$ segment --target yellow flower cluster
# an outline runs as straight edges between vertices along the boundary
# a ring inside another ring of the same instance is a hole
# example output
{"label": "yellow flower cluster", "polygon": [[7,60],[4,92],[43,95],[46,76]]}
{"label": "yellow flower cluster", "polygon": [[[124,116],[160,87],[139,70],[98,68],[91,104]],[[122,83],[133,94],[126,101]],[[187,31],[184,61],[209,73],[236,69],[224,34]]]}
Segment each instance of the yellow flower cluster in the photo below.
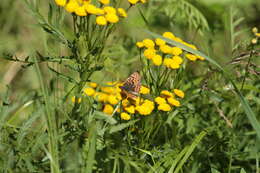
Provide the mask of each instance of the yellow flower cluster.
{"label": "yellow flower cluster", "polygon": [[181,98],[184,98],[184,92],[178,89],[173,89],[173,92],[171,92],[167,90],[165,90],[161,91],[160,96],[156,97],[154,101],[158,104],[158,108],[156,109],[167,112],[172,110],[172,108],[173,106],[178,107],[181,105],[179,101],[175,98],[175,95]]}
{"label": "yellow flower cluster", "polygon": [[56,4],[65,8],[65,10],[69,12],[69,13],[73,13],[79,16],[95,15],[96,17],[96,24],[104,26],[110,23],[113,24],[119,22],[119,17],[125,18],[128,16],[127,15],[126,11],[122,8],[116,8],[107,5],[110,3],[110,0],[99,0],[100,7],[98,7],[91,3],[91,0],[55,0]]}
{"label": "yellow flower cluster", "polygon": [[[125,120],[129,120],[134,114],[138,114],[146,116],[147,115],[151,114],[154,109],[154,103],[151,101],[147,99],[143,99],[139,97],[135,98],[123,98],[120,87],[123,84],[119,83],[110,83],[112,82],[107,83],[107,86],[103,87],[99,86],[95,83],[92,82],[87,85],[90,87],[85,88],[84,91],[85,95],[92,97],[103,105],[102,107],[102,111],[108,115],[112,115],[116,113],[120,114],[121,119]],[[150,93],[150,89],[144,86],[141,86],[140,93],[141,94],[145,95]],[[121,107],[116,110],[117,106],[121,101]],[[74,102],[75,102],[75,98],[73,96],[72,100],[74,98]]]}
{"label": "yellow flower cluster", "polygon": [[258,32],[258,28],[256,27],[255,26],[252,30],[253,34],[254,32],[255,38],[254,37],[251,41],[252,44],[257,44],[258,42],[259,37],[260,39],[260,32]]}
{"label": "yellow flower cluster", "polygon": [[[183,62],[183,58],[182,57],[184,56],[190,60],[193,61],[200,60],[204,60],[204,58],[200,56],[187,53],[184,54],[184,52],[181,48],[177,47],[173,47],[169,45],[163,40],[159,38],[154,39],[156,40],[146,39],[142,40],[144,41],[138,42],[136,44],[138,48],[144,48],[144,57],[152,61],[152,62],[155,66],[159,66],[163,65],[167,67],[167,68],[176,69],[180,68],[180,66]],[[173,33],[169,32],[164,32],[162,36],[169,39],[179,42],[191,48],[197,50],[196,46],[193,45],[185,42],[181,39],[175,36]]]}

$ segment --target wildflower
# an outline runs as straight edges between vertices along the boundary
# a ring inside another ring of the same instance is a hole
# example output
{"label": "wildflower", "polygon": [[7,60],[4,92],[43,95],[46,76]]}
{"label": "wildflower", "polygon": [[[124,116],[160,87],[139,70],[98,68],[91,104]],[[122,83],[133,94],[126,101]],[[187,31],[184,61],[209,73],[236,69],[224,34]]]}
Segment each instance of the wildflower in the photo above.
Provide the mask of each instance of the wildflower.
{"label": "wildflower", "polygon": [[149,48],[144,51],[144,56],[148,59],[152,59],[156,54],[156,50],[151,48]]}
{"label": "wildflower", "polygon": [[156,55],[152,57],[152,62],[153,60],[154,65],[159,66],[162,64],[162,59],[161,55]]}
{"label": "wildflower", "polygon": [[147,115],[151,114],[154,108],[154,103],[148,100],[145,100],[143,104],[139,106],[136,106],[136,112],[137,110],[139,114],[143,115]]}
{"label": "wildflower", "polygon": [[117,10],[120,17],[122,17],[126,18],[127,16],[127,15],[126,11],[122,8],[118,8]]}
{"label": "wildflower", "polygon": [[142,3],[146,3],[148,1],[146,0],[138,0]]}
{"label": "wildflower", "polygon": [[96,92],[94,96],[99,102],[105,102],[107,99],[108,95],[104,93],[100,92]]}
{"label": "wildflower", "polygon": [[252,44],[257,44],[257,39],[255,38],[254,37],[251,41]]}
{"label": "wildflower", "polygon": [[255,33],[256,38],[257,37],[260,37],[260,33]]}
{"label": "wildflower", "polygon": [[205,58],[201,56],[197,55],[196,54],[197,59],[201,60],[205,60]]}
{"label": "wildflower", "polygon": [[71,99],[71,100],[73,103],[78,102],[76,103],[81,103],[82,99],[81,98],[77,98],[77,100],[75,96],[74,95]]}
{"label": "wildflower", "polygon": [[79,7],[75,9],[75,14],[79,16],[87,16],[87,14],[85,10],[84,6],[79,6]]}
{"label": "wildflower", "polygon": [[105,17],[108,22],[113,23],[117,23],[119,20],[118,16],[116,14],[110,13],[108,14],[106,14]]}
{"label": "wildflower", "polygon": [[154,48],[155,44],[154,44],[153,40],[149,39],[144,39],[143,42],[144,46],[148,48]]}
{"label": "wildflower", "polygon": [[180,106],[180,102],[177,100],[171,97],[169,98],[167,98],[168,103],[172,105],[173,106],[179,107]]}
{"label": "wildflower", "polygon": [[169,58],[165,58],[163,62],[164,65],[169,68],[173,62],[173,59]]}
{"label": "wildflower", "polygon": [[162,103],[164,104],[159,104],[158,109],[159,110],[166,111],[170,111],[171,109],[170,105],[166,103]]}
{"label": "wildflower", "polygon": [[178,89],[174,89],[173,92],[178,96],[181,98],[184,98],[184,92],[183,91]]}
{"label": "wildflower", "polygon": [[101,91],[105,93],[110,94],[114,92],[114,88],[112,87],[101,87]]}
{"label": "wildflower", "polygon": [[156,96],[155,101],[157,104],[161,104],[166,103],[166,102],[165,98],[160,97],[157,97]]}
{"label": "wildflower", "polygon": [[143,48],[144,46],[143,42],[137,42],[136,45],[138,48]]}
{"label": "wildflower", "polygon": [[102,26],[107,25],[107,21],[105,17],[103,16],[97,16],[96,19],[96,23],[99,25],[104,25]]}
{"label": "wildflower", "polygon": [[165,41],[159,38],[155,38],[157,39],[155,41],[156,45],[161,46],[161,45],[165,45],[167,43]]}
{"label": "wildflower", "polygon": [[165,37],[169,39],[174,39],[175,37],[173,33],[169,32],[164,32],[163,35],[163,37]]}
{"label": "wildflower", "polygon": [[132,105],[128,107],[124,107],[124,110],[131,114],[134,114],[135,112],[135,107]]}
{"label": "wildflower", "polygon": [[185,57],[192,61],[196,61],[197,57],[195,55],[188,53],[184,56],[187,56]]}
{"label": "wildflower", "polygon": [[123,111],[120,115],[121,119],[126,120],[130,120],[131,116],[128,114],[124,112]]}
{"label": "wildflower", "polygon": [[141,86],[140,90],[140,94],[149,94],[150,93],[150,89],[146,87],[142,86]]}
{"label": "wildflower", "polygon": [[172,48],[170,46],[166,45],[161,45],[160,48],[161,51],[166,54],[170,54],[172,52]]}
{"label": "wildflower", "polygon": [[128,107],[126,106],[130,105],[130,103],[127,99],[123,99],[125,100],[122,100],[122,103],[123,107]]}
{"label": "wildflower", "polygon": [[177,56],[181,54],[182,54],[182,49],[178,47],[172,47],[172,53],[171,51],[172,54]]}
{"label": "wildflower", "polygon": [[116,97],[115,95],[110,95],[107,97],[107,101],[111,104],[114,105],[118,103],[119,101]]}
{"label": "wildflower", "polygon": [[92,14],[97,14],[97,10],[98,11],[96,6],[92,4],[84,4],[84,7],[87,12],[87,13]]}
{"label": "wildflower", "polygon": [[170,65],[170,68],[175,69],[179,69],[180,68],[180,64],[176,62],[175,63],[174,59]]}
{"label": "wildflower", "polygon": [[133,5],[137,3],[139,0],[128,0],[129,3]]}
{"label": "wildflower", "polygon": [[166,90],[163,90],[163,92],[162,90],[160,94],[163,96],[168,97],[173,97],[173,95],[170,91]]}
{"label": "wildflower", "polygon": [[86,88],[85,90],[84,88],[84,93],[89,96],[94,96],[95,92],[96,91],[92,88]]}
{"label": "wildflower", "polygon": [[90,87],[95,88],[97,87],[97,83],[93,82],[90,82],[89,85]]}
{"label": "wildflower", "polygon": [[116,9],[115,8],[110,6],[107,6],[103,8],[104,12],[107,14],[116,14]]}
{"label": "wildflower", "polygon": [[78,3],[74,0],[70,0],[66,5],[65,7],[66,11],[67,11],[71,13],[75,12],[75,10],[79,7]]}
{"label": "wildflower", "polygon": [[109,115],[113,115],[112,114],[114,110],[114,108],[109,104],[105,104],[104,109],[103,107],[103,112]]}
{"label": "wildflower", "polygon": [[183,61],[183,59],[179,56],[173,56],[172,58],[173,62],[177,64],[181,64]]}
{"label": "wildflower", "polygon": [[258,29],[259,28],[256,27],[252,28],[252,32],[255,33],[259,32],[258,31]]}
{"label": "wildflower", "polygon": [[99,0],[99,2],[105,5],[109,4],[110,0]]}
{"label": "wildflower", "polygon": [[59,6],[60,6],[64,7],[66,4],[67,0],[55,0],[55,3]]}

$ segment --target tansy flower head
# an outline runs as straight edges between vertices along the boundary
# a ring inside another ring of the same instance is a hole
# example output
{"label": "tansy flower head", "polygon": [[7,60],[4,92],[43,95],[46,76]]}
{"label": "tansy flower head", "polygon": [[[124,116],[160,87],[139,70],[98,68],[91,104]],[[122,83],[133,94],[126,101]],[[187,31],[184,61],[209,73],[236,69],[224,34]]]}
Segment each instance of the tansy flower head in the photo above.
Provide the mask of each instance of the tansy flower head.
{"label": "tansy flower head", "polygon": [[163,90],[162,92],[161,90],[161,94],[160,92],[161,96],[168,97],[173,97],[173,93],[171,93],[171,92],[167,90]]}
{"label": "tansy flower head", "polygon": [[132,105],[128,107],[124,107],[124,110],[131,114],[134,114],[135,112],[135,107]]}
{"label": "tansy flower head", "polygon": [[172,53],[171,51],[172,54],[177,56],[178,55],[182,54],[182,49],[178,47],[172,47]]}
{"label": "tansy flower head", "polygon": [[118,11],[118,15],[121,17],[122,17],[126,18],[127,16],[127,15],[126,11],[122,8],[118,8],[117,11]]}
{"label": "tansy flower head", "polygon": [[172,59],[174,63],[178,64],[182,64],[183,60],[180,56],[173,56]]}
{"label": "tansy flower head", "polygon": [[107,104],[106,103],[103,109],[103,112],[109,115],[113,115],[112,114],[114,110],[114,109],[111,105]]}
{"label": "tansy flower head", "polygon": [[166,102],[165,98],[160,97],[157,97],[156,96],[155,101],[157,104],[161,104],[166,103]]}
{"label": "tansy flower head", "polygon": [[143,42],[144,46],[148,48],[154,48],[155,44],[153,41],[154,40],[148,39],[144,39]]}
{"label": "tansy flower head", "polygon": [[115,95],[109,95],[107,99],[108,102],[113,105],[117,104],[119,101]]}
{"label": "tansy flower head", "polygon": [[180,102],[177,100],[171,97],[172,98],[167,98],[168,103],[172,105],[173,106],[179,107],[180,106]]}
{"label": "tansy flower head", "polygon": [[165,37],[169,39],[174,39],[175,37],[173,33],[169,32],[164,32],[163,35],[163,37]]}
{"label": "tansy flower head", "polygon": [[163,64],[167,67],[170,68],[171,64],[173,63],[173,59],[169,58],[164,58]]}
{"label": "tansy flower head", "polygon": [[130,120],[131,118],[132,117],[128,114],[124,112],[123,111],[120,115],[121,119],[126,120]]}
{"label": "tansy flower head", "polygon": [[107,25],[107,21],[105,17],[103,16],[97,16],[96,19],[96,23],[99,25],[103,25],[101,26]]}
{"label": "tansy flower head", "polygon": [[113,23],[117,23],[119,20],[118,16],[116,14],[110,13],[108,14],[106,14],[105,17],[108,22]]}
{"label": "tansy flower head", "polygon": [[116,9],[115,8],[110,6],[107,6],[103,8],[104,12],[107,14],[116,14]]}
{"label": "tansy flower head", "polygon": [[150,89],[144,86],[141,86],[140,90],[140,94],[149,94],[150,93]]}
{"label": "tansy flower head", "polygon": [[99,0],[99,2],[105,5],[109,4],[110,0]]}
{"label": "tansy flower head", "polygon": [[95,88],[97,87],[97,83],[93,82],[90,82],[89,85],[90,87]]}
{"label": "tansy flower head", "polygon": [[149,48],[144,51],[144,56],[148,59],[152,59],[156,54],[156,50],[151,48]]}
{"label": "tansy flower head", "polygon": [[156,45],[161,46],[161,45],[165,45],[167,43],[165,41],[159,38],[155,38],[157,39],[155,41]]}
{"label": "tansy flower head", "polygon": [[75,11],[79,6],[76,0],[71,0],[66,4],[65,8],[67,12],[68,11],[70,13],[76,12]]}
{"label": "tansy flower head", "polygon": [[59,6],[65,7],[64,6],[66,5],[67,1],[68,0],[55,0],[55,3]]}
{"label": "tansy flower head", "polygon": [[159,104],[158,109],[158,110],[167,111],[171,111],[171,106],[170,105],[166,103],[161,103],[163,104]]}
{"label": "tansy flower head", "polygon": [[164,44],[166,45],[161,45],[160,48],[161,52],[165,53],[166,54],[170,54],[172,51],[172,47],[169,47],[171,46]]}
{"label": "tansy flower head", "polygon": [[94,96],[95,92],[96,91],[92,88],[86,88],[85,90],[84,88],[84,93],[89,96]]}
{"label": "tansy flower head", "polygon": [[195,55],[188,53],[184,56],[187,56],[185,57],[192,61],[196,61],[197,59],[197,57]]}
{"label": "tansy flower head", "polygon": [[258,32],[258,28],[257,27],[253,27],[252,30],[253,33],[257,33]]}
{"label": "tansy flower head", "polygon": [[156,55],[152,57],[153,64],[157,66],[160,66],[162,63],[162,56],[160,55]]}
{"label": "tansy flower head", "polygon": [[138,48],[143,48],[144,46],[143,42],[137,42],[136,45]]}
{"label": "tansy flower head", "polygon": [[184,92],[183,91],[178,89],[174,89],[173,92],[178,96],[182,98],[184,98]]}
{"label": "tansy flower head", "polygon": [[79,7],[75,9],[75,14],[79,16],[87,16],[87,14],[85,10],[84,6],[79,6]]}
{"label": "tansy flower head", "polygon": [[129,3],[133,5],[137,3],[139,0],[128,0]]}
{"label": "tansy flower head", "polygon": [[75,96],[74,95],[71,99],[71,100],[73,103],[78,102],[76,103],[81,103],[82,99],[81,98],[77,98],[77,100]]}

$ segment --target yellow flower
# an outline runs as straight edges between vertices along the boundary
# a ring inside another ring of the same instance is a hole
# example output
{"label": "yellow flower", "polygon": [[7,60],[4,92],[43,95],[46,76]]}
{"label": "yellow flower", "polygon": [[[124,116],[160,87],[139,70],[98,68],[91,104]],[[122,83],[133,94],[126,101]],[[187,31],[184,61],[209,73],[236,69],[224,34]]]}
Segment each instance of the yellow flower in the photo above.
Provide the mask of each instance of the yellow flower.
{"label": "yellow flower", "polygon": [[97,15],[101,15],[105,14],[104,10],[100,8],[96,8],[95,14]]}
{"label": "yellow flower", "polygon": [[257,37],[260,37],[260,33],[255,33],[256,38]]}
{"label": "yellow flower", "polygon": [[172,59],[174,63],[178,64],[182,64],[183,60],[180,56],[173,56]]}
{"label": "yellow flower", "polygon": [[112,114],[114,110],[114,109],[110,104],[106,104],[103,109],[103,112],[109,115],[113,115]]}
{"label": "yellow flower", "polygon": [[148,59],[152,59],[156,54],[156,50],[154,49],[149,48],[144,51],[144,56]]}
{"label": "yellow flower", "polygon": [[128,114],[124,112],[123,111],[120,115],[121,119],[126,120],[130,120],[131,118],[132,117]]}
{"label": "yellow flower", "polygon": [[257,41],[259,41],[255,38],[254,37],[251,41],[252,44],[257,44]]}
{"label": "yellow flower", "polygon": [[128,0],[129,3],[134,5],[135,4],[140,0]]}
{"label": "yellow flower", "polygon": [[165,37],[169,39],[174,39],[175,37],[173,33],[169,32],[164,32],[163,35],[163,37]]}
{"label": "yellow flower", "polygon": [[157,104],[161,104],[166,103],[166,102],[165,98],[160,97],[157,97],[156,96],[155,101]]}
{"label": "yellow flower", "polygon": [[89,3],[85,4],[84,3],[84,7],[87,12],[87,13],[92,14],[97,14],[97,7],[95,5],[91,4],[87,4]]}
{"label": "yellow flower", "polygon": [[182,54],[182,49],[178,47],[172,47],[172,54],[177,56],[178,55]]}
{"label": "yellow flower", "polygon": [[105,17],[103,16],[97,16],[96,19],[96,23],[99,25],[103,25],[101,26],[107,25],[107,21]]}
{"label": "yellow flower", "polygon": [[164,65],[169,68],[173,62],[173,59],[169,58],[165,58],[163,62]]}
{"label": "yellow flower", "polygon": [[180,106],[180,102],[177,100],[171,97],[169,98],[167,98],[168,103],[172,105],[173,106],[179,107]]}
{"label": "yellow flower", "polygon": [[201,60],[205,60],[205,58],[201,56],[197,55],[196,54],[197,59]]}
{"label": "yellow flower", "polygon": [[116,14],[116,9],[115,8],[110,6],[107,6],[103,8],[104,12],[107,14]]}
{"label": "yellow flower", "polygon": [[191,44],[187,44],[187,46],[195,50],[197,50],[196,46]]}
{"label": "yellow flower", "polygon": [[[256,27],[252,28],[252,32],[255,33],[259,32],[258,31],[258,29],[259,28]],[[57,2],[56,1],[56,3],[57,3]]]}
{"label": "yellow flower", "polygon": [[196,61],[197,59],[197,57],[195,55],[188,53],[184,56],[187,56],[185,57],[192,61]]}
{"label": "yellow flower", "polygon": [[173,92],[178,96],[182,98],[184,98],[184,94],[185,95],[183,91],[178,89],[174,89]]}
{"label": "yellow flower", "polygon": [[170,63],[170,68],[175,69],[179,69],[180,68],[180,64],[174,61],[172,61],[171,65]]}
{"label": "yellow flower", "polygon": [[155,44],[154,44],[153,40],[149,39],[144,39],[143,42],[144,46],[148,48],[154,48]]}
{"label": "yellow flower", "polygon": [[154,108],[154,106],[147,103],[145,103],[140,106],[136,106],[136,112],[137,110],[139,114],[143,115],[147,115],[151,114]]}
{"label": "yellow flower", "polygon": [[77,2],[75,1],[77,0],[71,0],[66,4],[65,9],[65,10],[71,13],[75,12],[75,11],[79,6]]}
{"label": "yellow flower", "polygon": [[157,39],[155,41],[156,45],[161,46],[161,45],[165,45],[167,43],[165,41],[159,38],[155,38]]}
{"label": "yellow flower", "polygon": [[84,6],[79,6],[79,7],[75,9],[75,14],[79,16],[87,16],[87,14],[85,10]]}
{"label": "yellow flower", "polygon": [[[71,99],[71,100],[74,104],[76,101],[76,97],[74,95]],[[82,99],[81,98],[77,98],[77,103],[81,103]]]}
{"label": "yellow flower", "polygon": [[110,13],[108,14],[106,14],[105,17],[108,22],[113,23],[117,23],[119,20],[118,16],[116,14]]}
{"label": "yellow flower", "polygon": [[127,15],[126,11],[122,8],[118,8],[117,10],[120,17],[122,17],[126,18],[127,16]]}
{"label": "yellow flower", "polygon": [[152,57],[152,62],[153,60],[154,65],[159,66],[162,64],[162,57],[160,55],[156,55]]}
{"label": "yellow flower", "polygon": [[140,90],[140,94],[149,94],[150,93],[150,89],[144,86],[141,86]]}
{"label": "yellow flower", "polygon": [[170,54],[172,51],[172,47],[171,47],[167,45],[161,45],[160,48],[161,51],[166,54]]}
{"label": "yellow flower", "polygon": [[130,105],[130,103],[127,99],[124,99],[123,101],[122,99],[122,103],[123,107],[126,107]]}
{"label": "yellow flower", "polygon": [[171,92],[167,90],[163,90],[163,92],[162,90],[160,94],[163,96],[169,97],[173,97],[173,93],[171,93]]}
{"label": "yellow flower", "polygon": [[143,48],[144,46],[143,42],[137,42],[136,45],[138,48]]}
{"label": "yellow flower", "polygon": [[158,107],[158,110],[166,111],[170,111],[171,110],[171,106],[169,104],[165,103],[162,104],[161,103]]}
{"label": "yellow flower", "polygon": [[118,103],[120,101],[118,101],[116,96],[114,95],[109,95],[107,99],[110,104],[114,105]]}
{"label": "yellow flower", "polygon": [[86,88],[85,90],[84,88],[84,93],[89,96],[94,96],[95,92],[96,91],[92,88]]}
{"label": "yellow flower", "polygon": [[134,114],[135,112],[135,107],[132,105],[128,107],[124,107],[124,110],[131,114]]}
{"label": "yellow flower", "polygon": [[95,88],[97,87],[97,83],[93,82],[90,82],[89,85],[90,87]]}
{"label": "yellow flower", "polygon": [[64,7],[66,4],[67,0],[55,0],[55,3],[59,6],[60,6]]}
{"label": "yellow flower", "polygon": [[94,96],[95,96],[96,99],[100,102],[105,102],[107,99],[108,95],[104,93],[98,92],[96,92]]}
{"label": "yellow flower", "polygon": [[105,5],[109,4],[110,0],[99,0],[99,2]]}
{"label": "yellow flower", "polygon": [[114,88],[112,87],[101,87],[101,91],[105,93],[112,94],[110,93],[114,93]]}
{"label": "yellow flower", "polygon": [[146,0],[138,0],[142,2],[140,3],[146,3],[148,1]]}

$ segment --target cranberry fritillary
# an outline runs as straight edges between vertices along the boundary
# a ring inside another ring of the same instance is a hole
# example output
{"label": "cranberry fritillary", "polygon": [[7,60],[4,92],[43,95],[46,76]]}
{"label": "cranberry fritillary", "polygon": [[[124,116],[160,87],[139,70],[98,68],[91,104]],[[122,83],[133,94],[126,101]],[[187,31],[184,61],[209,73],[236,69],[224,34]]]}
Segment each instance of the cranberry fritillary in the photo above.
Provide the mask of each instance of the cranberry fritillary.
{"label": "cranberry fritillary", "polygon": [[123,84],[124,85],[120,87],[122,90],[121,94],[124,95],[122,96],[128,98],[133,99],[137,98],[138,95],[141,87],[141,77],[139,73],[137,72],[135,72],[129,76],[125,81]]}

